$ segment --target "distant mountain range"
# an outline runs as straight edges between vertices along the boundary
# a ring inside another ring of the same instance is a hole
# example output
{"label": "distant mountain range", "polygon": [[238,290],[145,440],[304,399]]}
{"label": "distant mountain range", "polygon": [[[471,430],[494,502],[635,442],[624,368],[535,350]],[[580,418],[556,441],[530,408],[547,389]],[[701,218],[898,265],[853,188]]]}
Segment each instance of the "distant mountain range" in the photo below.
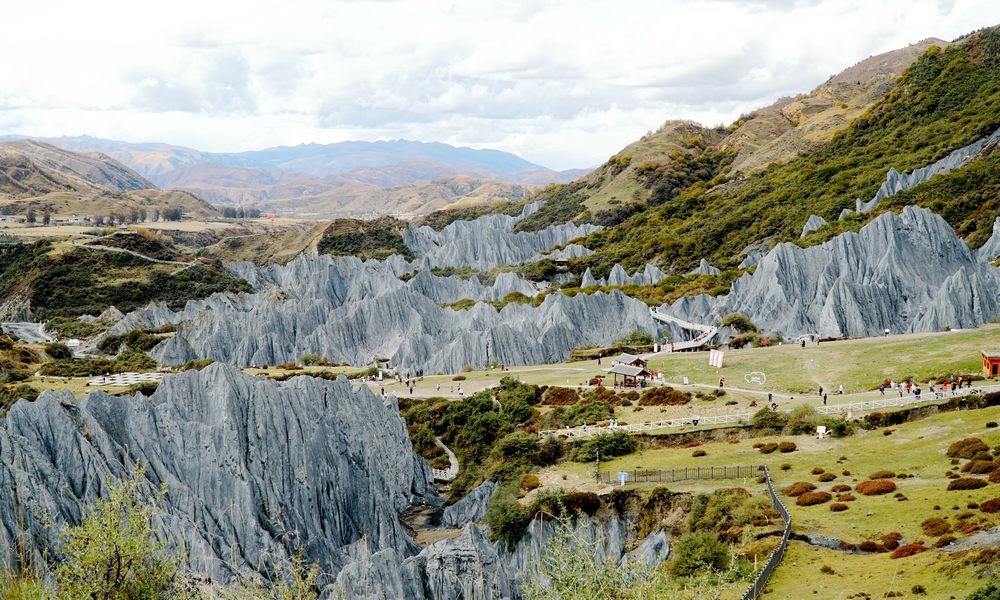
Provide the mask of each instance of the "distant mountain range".
{"label": "distant mountain range", "polygon": [[[281,214],[323,217],[393,214],[415,215],[470,201],[485,203],[524,198],[530,187],[573,180],[587,170],[553,171],[506,152],[403,140],[369,142],[353,141],[330,144],[306,144],[235,153],[212,153],[161,143],[131,143],[84,136],[39,139],[52,146],[81,153],[101,153],[130,167],[157,187],[189,191],[216,205],[254,205]],[[479,190],[472,197],[460,190]],[[25,136],[9,136],[0,139],[17,140]],[[462,183],[456,187],[456,176]]]}
{"label": "distant mountain range", "polygon": [[219,212],[208,203],[185,191],[160,191],[155,185],[127,166],[104,154],[74,152],[32,139],[0,143],[0,216],[25,215],[30,209],[39,214],[100,216],[123,215],[149,210],[180,209],[183,213],[193,217],[217,216]]}

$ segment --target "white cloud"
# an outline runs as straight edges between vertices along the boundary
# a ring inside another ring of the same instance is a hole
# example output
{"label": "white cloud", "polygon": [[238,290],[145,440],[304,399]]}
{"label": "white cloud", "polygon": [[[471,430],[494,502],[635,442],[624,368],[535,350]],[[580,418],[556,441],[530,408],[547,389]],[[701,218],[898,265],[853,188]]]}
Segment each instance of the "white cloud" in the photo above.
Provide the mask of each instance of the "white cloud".
{"label": "white cloud", "polygon": [[862,58],[931,36],[949,38],[1000,21],[1000,5],[993,0],[871,2],[864,0],[718,0],[709,2],[646,0],[618,3],[595,0],[457,2],[446,0],[364,2],[355,0],[286,0],[281,3],[177,0],[167,4],[114,1],[37,0],[6,8],[4,41],[0,46],[0,132],[39,135],[86,134],[135,141],[162,141],[217,151],[250,149],[279,144],[401,137],[507,150],[555,168],[594,165],[668,118],[690,118],[713,126],[783,95],[805,91]]}

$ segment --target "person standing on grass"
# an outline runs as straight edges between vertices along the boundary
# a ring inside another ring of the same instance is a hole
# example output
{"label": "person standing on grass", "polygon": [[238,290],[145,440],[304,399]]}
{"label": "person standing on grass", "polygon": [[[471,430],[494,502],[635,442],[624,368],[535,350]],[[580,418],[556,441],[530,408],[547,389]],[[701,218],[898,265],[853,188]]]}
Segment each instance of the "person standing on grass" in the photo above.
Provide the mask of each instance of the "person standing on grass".
{"label": "person standing on grass", "polygon": [[838,393],[839,395],[843,395],[844,392],[842,383],[841,385],[840,383]]}
{"label": "person standing on grass", "polygon": [[822,396],[824,392],[824,389],[822,385],[819,386],[818,395]]}

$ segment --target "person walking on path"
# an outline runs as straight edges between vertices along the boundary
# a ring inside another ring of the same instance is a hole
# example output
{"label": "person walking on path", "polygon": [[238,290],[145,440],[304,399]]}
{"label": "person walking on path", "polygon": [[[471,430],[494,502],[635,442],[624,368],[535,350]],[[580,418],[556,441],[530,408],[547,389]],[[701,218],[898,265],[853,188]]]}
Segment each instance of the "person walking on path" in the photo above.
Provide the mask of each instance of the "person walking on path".
{"label": "person walking on path", "polygon": [[880,394],[883,398],[885,395],[885,387],[884,383],[882,384],[880,384],[879,388]]}
{"label": "person walking on path", "polygon": [[769,403],[773,403],[773,394],[770,392],[768,392],[768,401]]}
{"label": "person walking on path", "polygon": [[824,393],[823,396],[823,405],[826,406],[827,404],[827,394]]}
{"label": "person walking on path", "polygon": [[840,383],[838,393],[839,395],[843,395],[844,392],[842,383],[841,385]]}
{"label": "person walking on path", "polygon": [[824,389],[822,385],[819,386],[818,395],[822,396],[824,392]]}

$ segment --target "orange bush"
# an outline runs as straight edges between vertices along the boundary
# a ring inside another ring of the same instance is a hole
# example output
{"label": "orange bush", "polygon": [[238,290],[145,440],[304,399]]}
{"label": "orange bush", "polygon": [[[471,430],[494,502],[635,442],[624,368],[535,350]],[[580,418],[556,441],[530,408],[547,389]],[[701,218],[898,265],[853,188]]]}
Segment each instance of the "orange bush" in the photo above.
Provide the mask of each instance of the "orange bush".
{"label": "orange bush", "polygon": [[950,491],[979,489],[988,485],[987,481],[979,478],[959,478],[951,480],[946,490]]}
{"label": "orange bush", "polygon": [[856,498],[853,494],[847,493],[837,494],[837,500],[840,502],[848,502],[856,500]]}
{"label": "orange bush", "polygon": [[881,539],[883,544],[886,549],[891,550],[896,549],[899,545],[899,543],[902,539],[902,535],[898,532],[891,532],[884,535]]}
{"label": "orange bush", "polygon": [[837,493],[848,492],[852,489],[850,485],[843,484],[839,484],[832,487],[830,491]]}
{"label": "orange bush", "polygon": [[985,474],[990,473],[997,469],[999,465],[991,460],[973,460],[962,467],[961,471],[965,473],[976,474]]}
{"label": "orange bush", "polygon": [[875,480],[884,479],[890,479],[895,477],[896,475],[894,472],[886,470],[880,470],[870,475],[869,479]]}
{"label": "orange bush", "polygon": [[867,496],[880,495],[890,493],[896,491],[896,485],[894,482],[887,480],[870,480],[859,483],[855,487],[856,491]]}
{"label": "orange bush", "polygon": [[576,404],[579,400],[579,393],[574,388],[550,387],[544,394],[542,402],[547,405],[559,405],[566,406]]}
{"label": "orange bush", "polygon": [[972,459],[978,452],[989,451],[989,447],[984,442],[978,438],[967,438],[955,442],[950,445],[947,451],[947,457],[956,458]]}
{"label": "orange bush", "polygon": [[537,475],[531,474],[525,474],[521,479],[521,487],[527,491],[531,491],[540,487],[540,481]]}
{"label": "orange bush", "polygon": [[992,483],[1000,483],[1000,469],[992,471],[988,477],[988,480]]}
{"label": "orange bush", "polygon": [[828,482],[836,479],[836,475],[832,473],[828,472],[821,474],[817,479],[821,482]]}
{"label": "orange bush", "polygon": [[794,452],[797,448],[796,443],[789,441],[783,441],[778,444],[778,450],[782,453],[787,453]]}
{"label": "orange bush", "polygon": [[814,490],[816,486],[808,482],[797,482],[790,486],[783,489],[783,493],[788,496],[795,497]]}
{"label": "orange bush", "polygon": [[996,498],[984,502],[979,504],[979,508],[982,512],[989,513],[995,513],[1000,512],[1000,498]]}
{"label": "orange bush", "polygon": [[894,550],[890,556],[890,558],[895,559],[908,557],[928,550],[919,542],[917,543],[913,543],[901,546]]}
{"label": "orange bush", "polygon": [[849,507],[845,504],[841,503],[834,503],[830,505],[830,510],[833,512],[840,512],[848,510]]}
{"label": "orange bush", "polygon": [[829,501],[833,498],[830,493],[822,491],[810,491],[798,496],[796,502],[797,506],[810,506],[824,503]]}
{"label": "orange bush", "polygon": [[812,474],[817,475],[824,473],[825,471],[826,470],[821,467],[814,467],[811,472]]}
{"label": "orange bush", "polygon": [[921,527],[924,534],[930,537],[939,537],[950,532],[951,530],[951,526],[945,519],[938,517],[931,517],[921,523]]}
{"label": "orange bush", "polygon": [[773,452],[779,448],[779,444],[772,442],[767,443],[763,444],[759,447],[759,452],[763,454],[769,454]]}

